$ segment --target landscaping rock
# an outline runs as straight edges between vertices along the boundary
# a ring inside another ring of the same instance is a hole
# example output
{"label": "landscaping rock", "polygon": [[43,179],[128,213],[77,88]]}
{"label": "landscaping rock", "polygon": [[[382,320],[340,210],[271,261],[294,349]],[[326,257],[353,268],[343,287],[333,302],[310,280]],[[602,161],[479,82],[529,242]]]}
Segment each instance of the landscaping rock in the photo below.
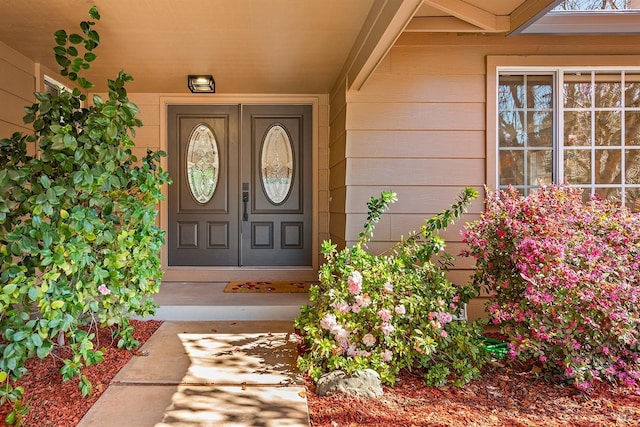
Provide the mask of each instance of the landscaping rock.
{"label": "landscaping rock", "polygon": [[318,395],[323,396],[340,393],[361,397],[379,397],[383,395],[383,390],[379,374],[375,371],[371,369],[365,369],[350,375],[341,370],[333,371],[323,375],[318,381],[316,391]]}

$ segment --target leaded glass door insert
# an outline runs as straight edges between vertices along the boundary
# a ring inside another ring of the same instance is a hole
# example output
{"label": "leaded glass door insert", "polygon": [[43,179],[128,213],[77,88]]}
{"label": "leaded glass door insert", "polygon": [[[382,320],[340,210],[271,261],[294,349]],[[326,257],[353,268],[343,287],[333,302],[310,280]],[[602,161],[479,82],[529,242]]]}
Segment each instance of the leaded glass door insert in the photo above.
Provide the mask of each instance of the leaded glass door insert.
{"label": "leaded glass door insert", "polygon": [[293,175],[294,165],[293,151],[290,138],[285,128],[281,124],[276,124],[269,129],[262,143],[260,156],[261,162],[260,166],[261,180],[266,196],[273,204],[278,205],[283,203],[287,197],[291,188]]}
{"label": "leaded glass door insert", "polygon": [[211,200],[215,191],[218,180],[219,165],[217,143],[214,134],[206,124],[200,123],[193,130],[187,142],[186,169],[188,186],[191,193],[195,200],[200,204],[204,204]]}

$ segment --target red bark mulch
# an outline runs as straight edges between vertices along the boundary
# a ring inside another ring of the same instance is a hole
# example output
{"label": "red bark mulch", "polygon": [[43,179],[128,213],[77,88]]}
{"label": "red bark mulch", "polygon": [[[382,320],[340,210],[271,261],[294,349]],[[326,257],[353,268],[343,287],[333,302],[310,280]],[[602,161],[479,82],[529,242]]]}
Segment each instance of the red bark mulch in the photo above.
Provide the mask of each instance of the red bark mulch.
{"label": "red bark mulch", "polygon": [[[340,395],[321,397],[315,394],[313,383],[307,382],[307,395],[312,427],[392,426],[396,427],[425,426],[640,426],[640,389],[617,388],[601,385],[589,395],[581,395],[574,387],[549,384],[540,379],[530,366],[510,366],[498,362],[484,368],[483,378],[472,382],[463,388],[449,387],[425,387],[421,379],[404,371],[396,387],[385,387],[385,395],[378,399],[361,399]],[[96,346],[106,348],[104,361],[84,371],[94,386],[94,393],[86,398],[81,397],[76,380],[62,382],[59,372],[60,361],[53,358],[29,361],[29,373],[22,378],[19,384],[25,388],[25,397],[31,410],[23,419],[24,426],[43,427],[51,426],[62,427],[75,426],[107,387],[111,380],[130,358],[137,357],[137,350],[130,351],[116,348],[109,330],[101,330],[98,335],[99,342]],[[162,323],[157,321],[132,321],[135,338],[143,344]],[[6,405],[0,407],[0,421],[4,419],[10,408]]]}
{"label": "red bark mulch", "polygon": [[[62,364],[60,358],[49,356],[41,360],[37,358],[29,360],[26,365],[29,372],[17,383],[25,389],[23,397],[29,408],[29,412],[22,420],[24,426],[43,427],[71,427],[75,426],[106,389],[111,380],[128,361],[138,353],[136,349],[130,350],[116,348],[117,340],[112,340],[112,329],[99,329],[94,342],[94,347],[99,349],[105,347],[104,361],[88,367],[83,371],[93,385],[93,393],[85,398],[80,393],[77,378],[64,382],[59,371]],[[133,337],[142,344],[155,332],[162,322],[158,321],[141,321],[131,320],[131,324],[134,328]],[[11,409],[10,403],[0,406],[0,424],[4,424],[5,418]]]}
{"label": "red bark mulch", "polygon": [[574,387],[549,384],[536,376],[535,371],[524,367],[510,367],[498,362],[484,369],[482,379],[473,381],[462,388],[452,387],[426,387],[421,379],[403,371],[399,382],[393,388],[385,387],[384,397],[367,399],[336,395],[321,397],[313,393],[312,383],[308,383],[310,391],[307,395],[313,427],[392,426],[396,427],[425,426],[586,426],[640,426],[640,389],[618,388],[601,385],[589,395],[581,395]]}

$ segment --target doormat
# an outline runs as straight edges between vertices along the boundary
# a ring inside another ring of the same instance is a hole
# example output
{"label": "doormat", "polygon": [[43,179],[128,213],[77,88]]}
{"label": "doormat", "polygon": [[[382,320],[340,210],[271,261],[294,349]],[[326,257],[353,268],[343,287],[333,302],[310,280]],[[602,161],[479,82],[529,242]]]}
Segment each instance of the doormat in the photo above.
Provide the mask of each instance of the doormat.
{"label": "doormat", "polygon": [[231,281],[225,287],[224,292],[231,293],[297,293],[308,292],[310,284],[304,281]]}

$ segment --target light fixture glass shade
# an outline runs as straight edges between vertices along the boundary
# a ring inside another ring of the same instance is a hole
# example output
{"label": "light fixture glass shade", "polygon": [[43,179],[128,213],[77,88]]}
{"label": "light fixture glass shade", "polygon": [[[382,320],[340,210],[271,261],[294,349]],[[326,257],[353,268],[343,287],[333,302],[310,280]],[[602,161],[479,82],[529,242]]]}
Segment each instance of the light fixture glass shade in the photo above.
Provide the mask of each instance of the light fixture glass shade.
{"label": "light fixture glass shade", "polygon": [[212,75],[188,75],[188,87],[192,93],[215,93],[215,83],[214,79]]}

